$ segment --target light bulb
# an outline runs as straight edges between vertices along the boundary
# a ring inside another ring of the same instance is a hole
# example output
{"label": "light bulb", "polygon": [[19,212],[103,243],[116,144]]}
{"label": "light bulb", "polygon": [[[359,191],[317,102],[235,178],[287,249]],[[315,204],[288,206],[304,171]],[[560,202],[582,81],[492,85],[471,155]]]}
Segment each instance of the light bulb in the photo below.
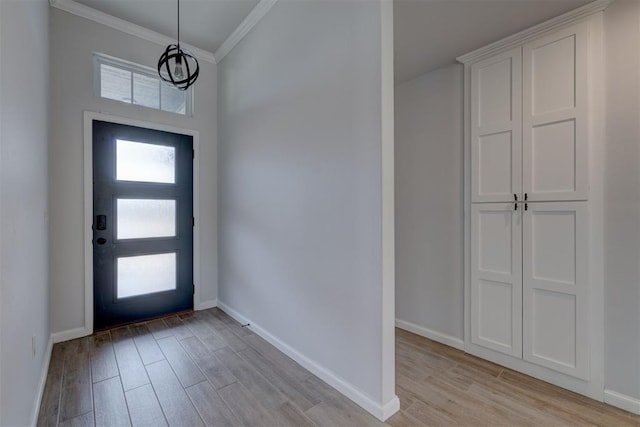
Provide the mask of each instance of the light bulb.
{"label": "light bulb", "polygon": [[181,58],[177,58],[174,70],[174,74],[176,78],[181,79],[184,77],[182,61],[181,62]]}

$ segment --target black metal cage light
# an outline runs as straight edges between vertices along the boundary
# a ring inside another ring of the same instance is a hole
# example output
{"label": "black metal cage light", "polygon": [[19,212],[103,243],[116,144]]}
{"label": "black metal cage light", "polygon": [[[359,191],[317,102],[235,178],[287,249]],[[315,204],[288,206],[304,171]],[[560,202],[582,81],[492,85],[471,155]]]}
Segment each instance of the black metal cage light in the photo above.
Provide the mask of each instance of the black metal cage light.
{"label": "black metal cage light", "polygon": [[199,74],[199,64],[196,58],[188,51],[180,47],[180,7],[179,0],[177,0],[178,10],[177,16],[178,21],[177,44],[170,44],[161,56],[158,62],[158,72],[161,79],[171,84],[181,90],[187,90],[196,80]]}

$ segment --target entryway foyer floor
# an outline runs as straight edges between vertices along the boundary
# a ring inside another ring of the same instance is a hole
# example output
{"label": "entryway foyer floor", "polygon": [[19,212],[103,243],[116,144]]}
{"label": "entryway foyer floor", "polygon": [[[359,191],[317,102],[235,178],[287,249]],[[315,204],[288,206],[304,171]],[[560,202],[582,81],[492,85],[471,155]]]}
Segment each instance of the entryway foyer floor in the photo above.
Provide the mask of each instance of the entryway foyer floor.
{"label": "entryway foyer floor", "polygon": [[[218,308],[118,328],[54,346],[38,421],[38,426],[163,426],[360,426],[383,425],[366,412],[249,330],[244,328]],[[617,409],[550,385],[401,330],[397,330],[396,347],[397,393],[401,401],[401,411],[386,422],[392,426],[455,425],[591,425],[614,426],[640,426],[640,418]]]}

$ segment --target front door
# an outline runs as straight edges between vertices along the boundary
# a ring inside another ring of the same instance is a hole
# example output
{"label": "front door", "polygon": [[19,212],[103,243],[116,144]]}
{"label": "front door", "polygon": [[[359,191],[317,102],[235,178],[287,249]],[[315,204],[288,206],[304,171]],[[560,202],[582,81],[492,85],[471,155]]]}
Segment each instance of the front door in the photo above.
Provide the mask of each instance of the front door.
{"label": "front door", "polygon": [[193,145],[191,136],[105,122],[95,120],[93,124],[93,215],[94,326],[96,330],[193,308]]}

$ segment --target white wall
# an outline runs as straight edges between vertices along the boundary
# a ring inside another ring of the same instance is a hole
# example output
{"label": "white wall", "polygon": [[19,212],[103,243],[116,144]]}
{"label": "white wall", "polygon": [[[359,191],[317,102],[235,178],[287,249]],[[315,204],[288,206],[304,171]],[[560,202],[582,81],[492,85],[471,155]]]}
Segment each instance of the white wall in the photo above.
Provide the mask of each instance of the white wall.
{"label": "white wall", "polygon": [[460,344],[464,338],[463,221],[463,127],[463,65],[457,64],[430,72],[396,87],[395,95],[396,201],[396,317],[400,326],[452,345]]}
{"label": "white wall", "polygon": [[605,222],[604,227],[605,253],[605,388],[640,399],[640,78],[640,3],[636,0],[617,0],[605,12],[606,129],[605,134]]}
{"label": "white wall", "polygon": [[[219,208],[220,300],[224,307],[241,316],[289,348],[301,360],[311,361],[318,374],[336,386],[336,377],[342,381],[342,391],[373,412],[397,403],[393,381],[393,297],[383,300],[383,244],[382,185],[384,177],[382,165],[382,94],[381,6],[379,2],[343,1],[280,1],[219,65]],[[392,75],[383,75],[392,92]],[[386,318],[382,315],[384,303],[391,306]],[[382,363],[385,349],[391,358]],[[391,371],[391,382],[382,379]]]}
{"label": "white wall", "polygon": [[[0,6],[0,426],[22,426],[34,423],[43,372],[48,362],[47,345],[50,337],[47,227],[48,199],[49,43],[49,8],[47,0],[2,0]],[[32,357],[32,337],[36,337],[36,354]]]}
{"label": "white wall", "polygon": [[200,135],[200,170],[201,266],[201,301],[211,301],[217,299],[216,173],[217,139],[216,66],[200,60],[201,72],[195,87],[195,109],[193,117],[186,117],[94,97],[92,52],[99,52],[154,68],[164,47],[53,8],[51,14],[52,94],[50,177],[51,205],[51,283],[52,328],[55,333],[84,327],[84,239],[83,214],[84,210],[83,187],[83,110],[103,112],[128,118],[199,131]]}

